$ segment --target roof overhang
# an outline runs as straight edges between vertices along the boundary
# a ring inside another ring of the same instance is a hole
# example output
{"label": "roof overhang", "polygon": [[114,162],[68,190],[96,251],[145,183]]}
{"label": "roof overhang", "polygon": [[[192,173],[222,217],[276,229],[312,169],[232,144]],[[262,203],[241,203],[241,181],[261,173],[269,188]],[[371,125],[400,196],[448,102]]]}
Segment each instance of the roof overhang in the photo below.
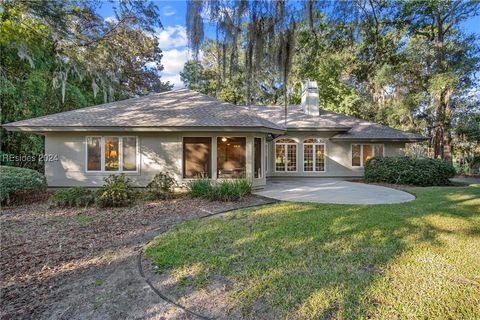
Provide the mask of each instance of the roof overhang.
{"label": "roof overhang", "polygon": [[38,133],[40,134],[48,132],[213,132],[249,132],[276,133],[284,133],[286,130],[281,129],[262,127],[249,127],[237,126],[221,127],[201,126],[169,127],[165,126],[161,127],[130,127],[98,126],[92,127],[84,126],[80,127],[76,126],[28,126],[6,125],[1,126],[8,131]]}
{"label": "roof overhang", "polygon": [[414,138],[365,138],[347,137],[337,138],[333,137],[329,140],[335,141],[356,142],[402,142],[406,143],[411,142],[421,142],[429,139],[424,137]]}
{"label": "roof overhang", "polygon": [[287,127],[286,131],[293,132],[328,132],[347,132],[352,128],[350,127],[300,127],[302,128],[296,127]]}

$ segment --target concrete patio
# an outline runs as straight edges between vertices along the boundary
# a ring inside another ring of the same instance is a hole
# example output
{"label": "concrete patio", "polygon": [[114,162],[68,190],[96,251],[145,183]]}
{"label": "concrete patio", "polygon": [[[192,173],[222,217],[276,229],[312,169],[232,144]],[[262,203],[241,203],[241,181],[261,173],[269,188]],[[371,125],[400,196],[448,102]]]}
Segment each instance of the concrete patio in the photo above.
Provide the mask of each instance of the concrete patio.
{"label": "concrete patio", "polygon": [[309,202],[343,204],[389,204],[407,202],[416,199],[412,194],[395,189],[374,185],[357,182],[352,182],[343,180],[323,178],[284,178],[280,179],[272,178],[267,180],[267,186],[263,189],[257,190],[253,192],[255,194],[283,201]]}

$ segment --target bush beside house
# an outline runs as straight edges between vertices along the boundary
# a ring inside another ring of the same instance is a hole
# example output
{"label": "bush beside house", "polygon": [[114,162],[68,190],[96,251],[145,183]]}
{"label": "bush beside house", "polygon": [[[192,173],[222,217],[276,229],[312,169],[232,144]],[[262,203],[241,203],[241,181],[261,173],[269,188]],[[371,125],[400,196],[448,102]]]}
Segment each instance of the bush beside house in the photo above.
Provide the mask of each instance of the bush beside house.
{"label": "bush beside house", "polygon": [[90,205],[95,203],[94,191],[83,187],[76,187],[72,188],[61,189],[55,192],[48,200],[49,206],[54,207],[86,207]]}
{"label": "bush beside house", "polygon": [[47,185],[45,176],[34,170],[30,169],[7,166],[0,166],[0,197],[1,203],[10,203],[18,197],[24,197],[28,193],[42,193],[46,191]]}
{"label": "bush beside house", "polygon": [[367,161],[364,172],[364,178],[366,182],[375,182],[423,186],[439,186],[451,184],[450,180],[455,174],[455,169],[451,164],[443,160],[427,159],[416,159],[408,157],[393,157],[379,158],[375,157]]}
{"label": "bush beside house", "polygon": [[168,173],[161,172],[155,175],[151,182],[146,186],[146,198],[152,200],[162,200],[171,199],[174,194],[174,188],[177,184],[175,179]]}
{"label": "bush beside house", "polygon": [[130,179],[126,178],[125,174],[121,174],[117,175],[112,175],[106,178],[105,179],[105,183],[96,193],[95,198],[95,202],[98,207],[119,207],[126,206],[130,205],[135,202],[136,194],[130,182]]}

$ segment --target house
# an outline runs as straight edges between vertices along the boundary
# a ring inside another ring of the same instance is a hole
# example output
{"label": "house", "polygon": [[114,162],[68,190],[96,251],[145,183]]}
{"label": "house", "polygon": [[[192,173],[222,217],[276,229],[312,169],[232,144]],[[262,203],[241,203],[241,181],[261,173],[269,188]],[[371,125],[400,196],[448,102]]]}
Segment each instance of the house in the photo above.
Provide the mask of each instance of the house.
{"label": "house", "polygon": [[107,175],[124,172],[136,186],[145,186],[157,172],[167,171],[180,182],[202,175],[217,179],[245,176],[252,178],[254,186],[266,185],[266,177],[358,177],[363,175],[363,166],[370,157],[402,155],[406,143],[424,140],[420,135],[401,131],[363,120],[323,110],[319,106],[317,82],[308,81],[302,87],[302,105],[289,105],[285,116],[284,106],[236,106],[187,89],[171,91],[11,123],[3,125],[6,130],[37,133],[45,136],[45,154],[50,155],[45,163],[45,174],[50,187],[80,186],[93,187],[100,186]]}

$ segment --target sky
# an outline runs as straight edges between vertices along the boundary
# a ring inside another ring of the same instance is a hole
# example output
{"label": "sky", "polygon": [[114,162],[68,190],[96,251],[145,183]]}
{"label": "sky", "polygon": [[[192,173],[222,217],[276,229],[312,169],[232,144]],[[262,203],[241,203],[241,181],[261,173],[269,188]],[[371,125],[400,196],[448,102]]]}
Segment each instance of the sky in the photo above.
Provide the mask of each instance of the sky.
{"label": "sky", "polygon": [[[158,31],[159,45],[163,52],[162,63],[164,67],[161,77],[163,81],[169,81],[174,85],[174,89],[185,87],[180,79],[179,73],[182,71],[184,63],[189,59],[190,53],[188,49],[188,44],[186,32],[186,1],[181,0],[175,1],[154,1],[160,10],[161,18],[163,29]],[[476,16],[471,18],[463,23],[462,28],[469,33],[476,33],[480,35],[480,16]],[[110,3],[106,2],[101,7],[99,11],[100,15],[106,19],[112,19],[113,13]],[[214,31],[211,26],[206,26],[206,37],[213,37]]]}

